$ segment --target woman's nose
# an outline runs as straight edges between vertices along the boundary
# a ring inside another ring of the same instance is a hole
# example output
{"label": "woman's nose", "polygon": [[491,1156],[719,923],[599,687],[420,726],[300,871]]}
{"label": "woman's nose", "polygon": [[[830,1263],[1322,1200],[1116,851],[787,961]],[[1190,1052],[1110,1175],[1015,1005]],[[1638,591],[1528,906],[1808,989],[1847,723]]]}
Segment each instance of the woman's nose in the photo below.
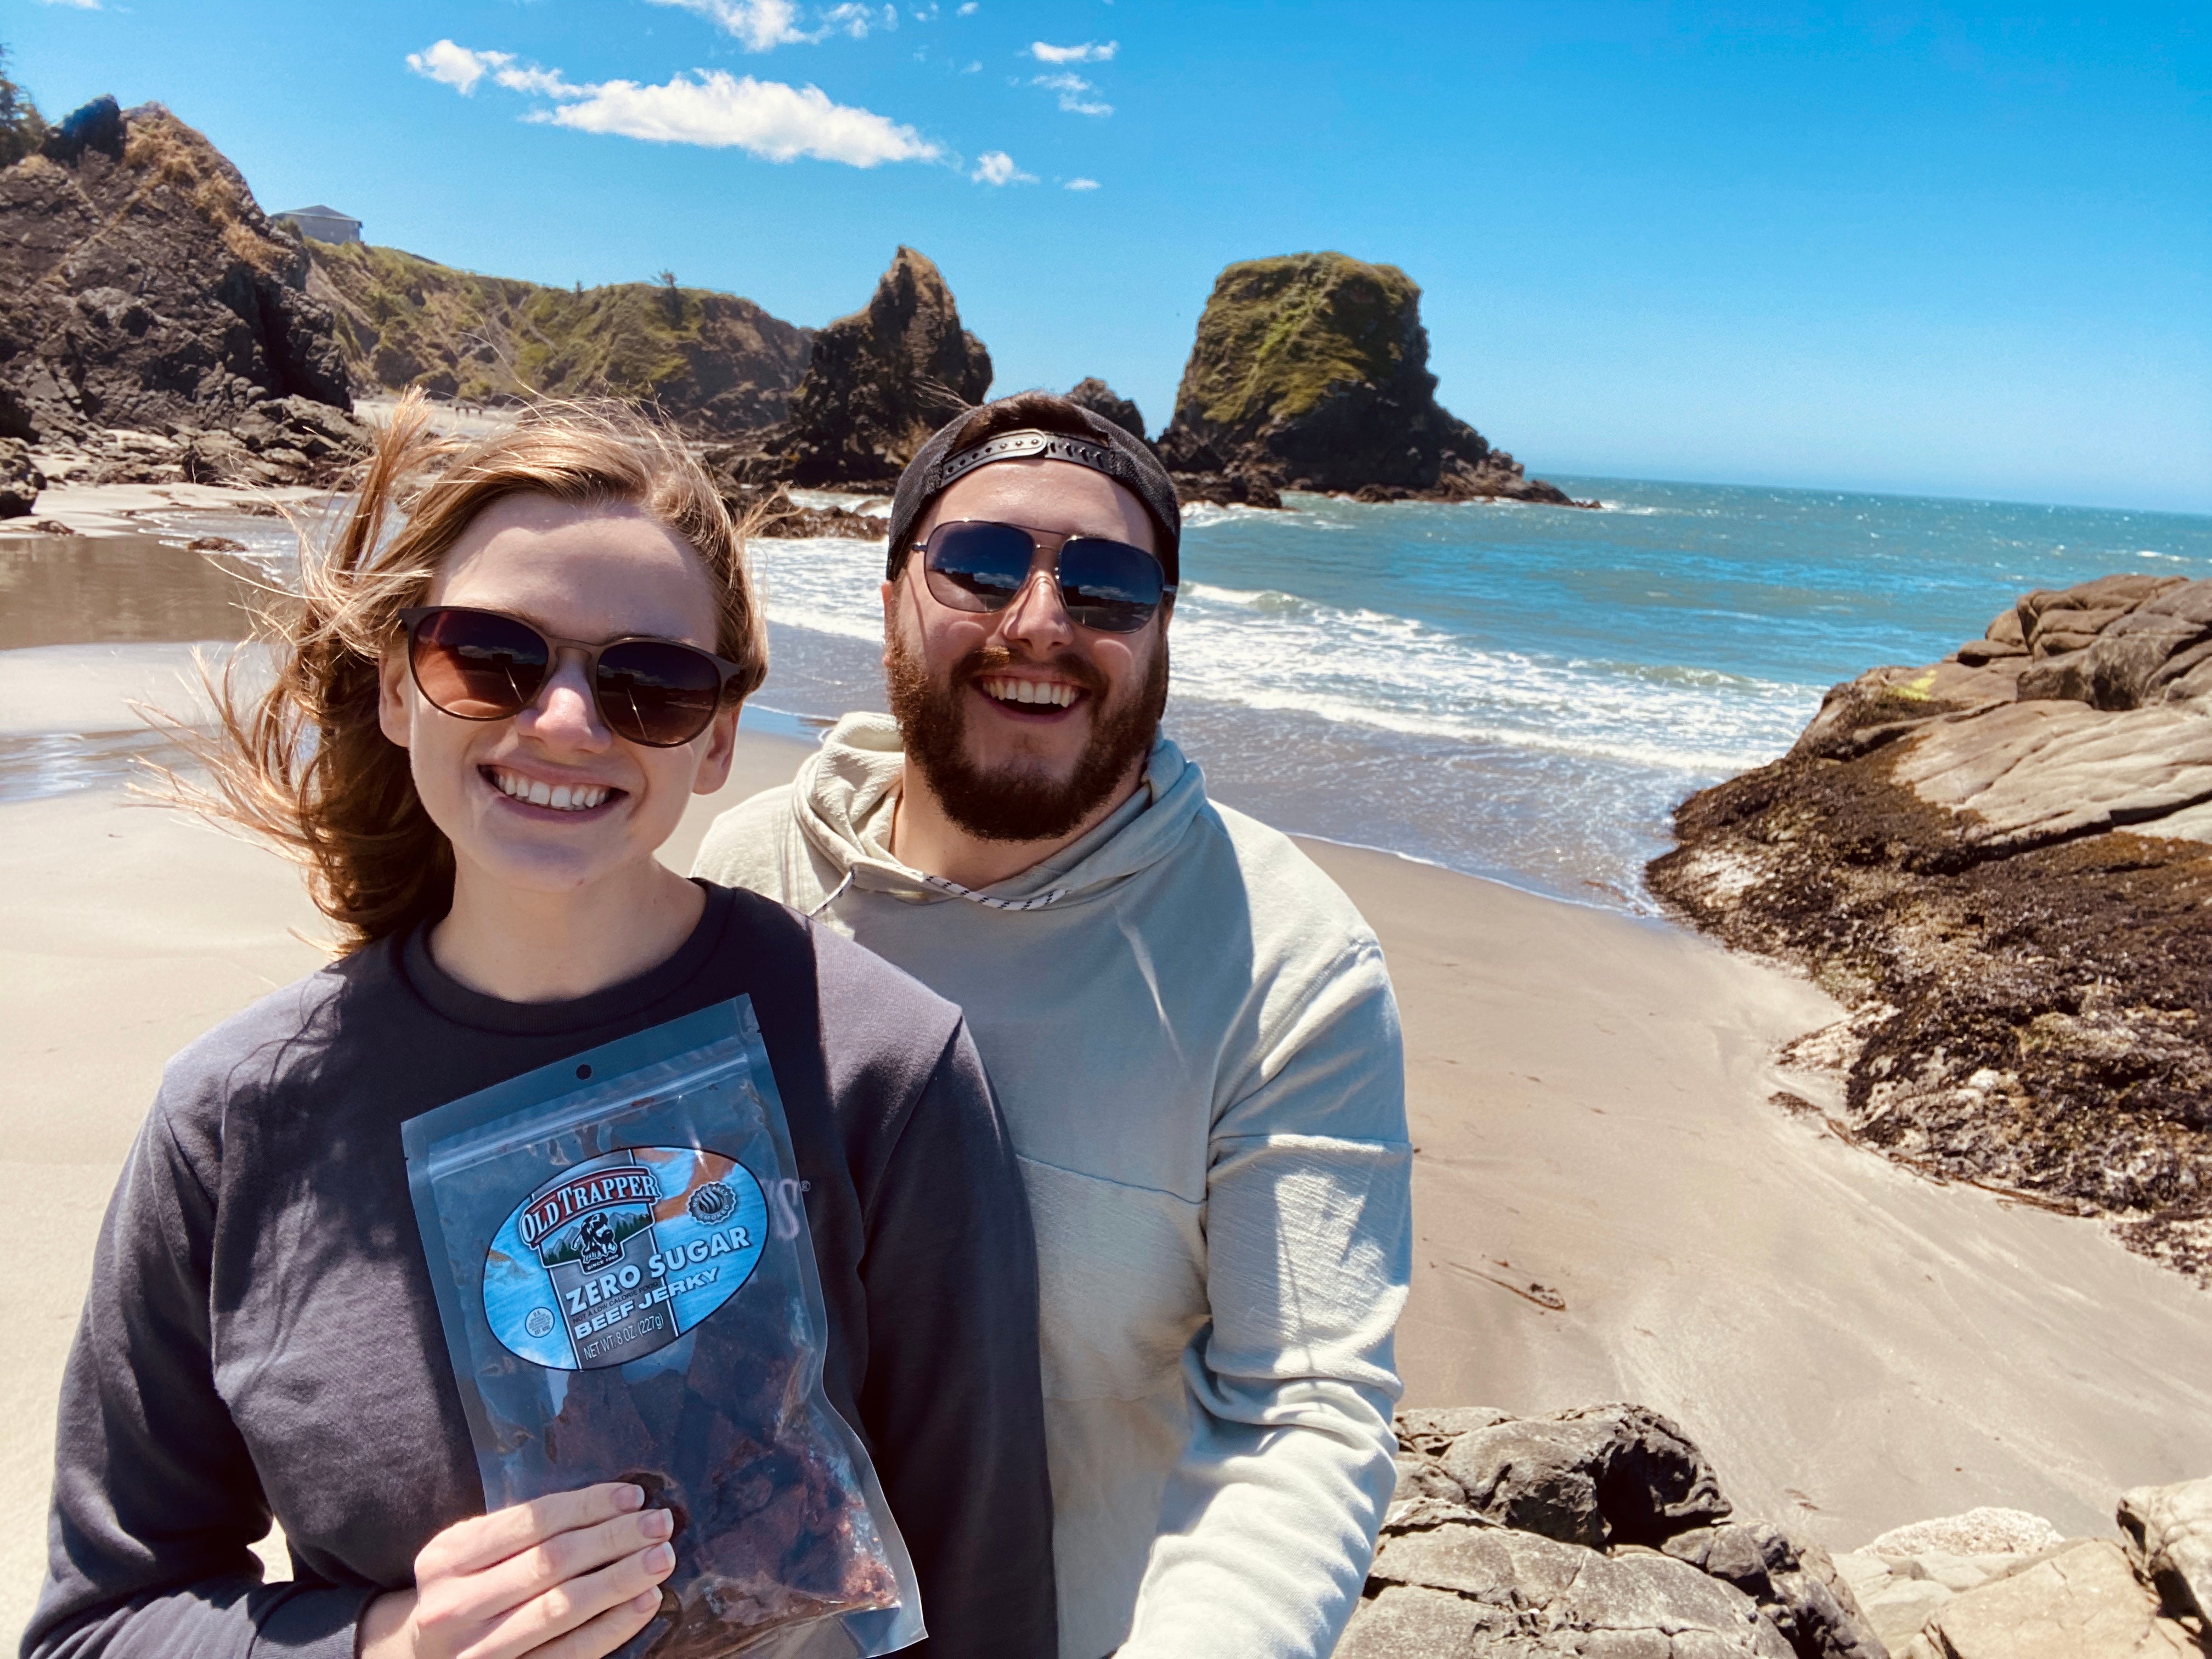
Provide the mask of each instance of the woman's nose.
{"label": "woman's nose", "polygon": [[573,748],[599,749],[605,747],[612,737],[600,718],[590,684],[579,657],[565,654],[532,704],[517,717],[517,729],[546,744]]}

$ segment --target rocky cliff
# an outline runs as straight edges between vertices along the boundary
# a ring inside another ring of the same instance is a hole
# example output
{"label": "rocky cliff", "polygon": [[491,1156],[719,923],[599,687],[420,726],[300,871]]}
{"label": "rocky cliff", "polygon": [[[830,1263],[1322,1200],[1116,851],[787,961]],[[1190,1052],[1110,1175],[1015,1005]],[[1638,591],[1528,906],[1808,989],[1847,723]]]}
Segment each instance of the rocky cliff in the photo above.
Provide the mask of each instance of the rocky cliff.
{"label": "rocky cliff", "polygon": [[1574,506],[1554,485],[1527,478],[1521,465],[1437,404],[1417,287],[1402,270],[1324,252],[1242,262],[1223,270],[1206,306],[1159,453],[1193,499],[1249,501],[1283,488],[1350,493],[1367,501],[1503,498]]}
{"label": "rocky cliff", "polygon": [[237,171],[202,135],[156,103],[122,111],[110,97],[79,108],[47,135],[40,150],[0,173],[0,433],[52,444],[105,429],[224,425],[265,407],[295,398],[344,412],[349,406],[347,380],[329,311],[307,294],[308,260],[301,243],[268,222]]}
{"label": "rocky cliff", "polygon": [[625,397],[654,402],[687,431],[701,438],[731,438],[781,422],[807,364],[811,333],[774,317],[751,301],[715,291],[640,283],[571,290],[460,270],[398,250],[368,245],[309,243],[308,291],[335,313],[337,341],[357,392],[396,392],[416,386],[435,397],[478,402],[517,400],[532,395]]}
{"label": "rocky cliff", "polygon": [[963,406],[987,397],[994,371],[984,343],[962,327],[954,298],[933,262],[909,247],[900,246],[866,309],[829,323],[814,338],[809,367],[791,400],[789,418],[781,428],[763,439],[761,474],[805,485],[890,491],[903,467],[930,434]]}
{"label": "rocky cliff", "polygon": [[2212,1283],[2212,582],[2130,574],[2020,598],[1974,640],[1932,665],[1875,669],[1834,690],[1787,757],[1691,798],[1675,814],[1680,847],[1649,866],[1651,889],[1693,922],[1737,945],[1801,963],[1852,1010],[1844,1024],[1799,1042],[1796,1059],[1834,1066],[1845,1084],[1834,1131],[1940,1177],[1983,1184],[2046,1206],[2106,1217],[2130,1246]]}

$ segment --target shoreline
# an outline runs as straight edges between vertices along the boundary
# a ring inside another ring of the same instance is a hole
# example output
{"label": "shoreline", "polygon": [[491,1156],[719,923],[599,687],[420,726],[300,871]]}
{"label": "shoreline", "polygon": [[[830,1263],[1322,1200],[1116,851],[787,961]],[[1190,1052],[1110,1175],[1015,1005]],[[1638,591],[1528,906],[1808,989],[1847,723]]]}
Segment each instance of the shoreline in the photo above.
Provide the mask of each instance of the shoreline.
{"label": "shoreline", "polygon": [[[1662,921],[1576,905],[1380,851],[1300,839],[1381,933],[1406,1020],[1419,1243],[1399,1355],[1411,1405],[1484,1404],[1522,1413],[1631,1398],[1680,1418],[1746,1507],[1844,1547],[1904,1522],[1993,1503],[2038,1510],[2072,1534],[2103,1530],[2118,1491],[2212,1468],[2212,1302],[2085,1224],[1929,1183],[1772,1109],[1773,1089],[1820,1085],[1776,1068],[1775,1046],[1837,1015],[1809,982]],[[1,1371],[21,1408],[0,1451],[0,1617],[26,1615],[42,1562],[54,1395],[106,1194],[167,1056],[216,1020],[319,963],[313,914],[292,870],[270,854],[179,816],[98,788],[0,806],[0,848],[20,878],[1,952],[11,1151],[0,1176],[46,1297]],[[693,804],[663,857],[684,869],[714,813],[788,776],[807,747],[794,737],[744,731],[729,787]]]}

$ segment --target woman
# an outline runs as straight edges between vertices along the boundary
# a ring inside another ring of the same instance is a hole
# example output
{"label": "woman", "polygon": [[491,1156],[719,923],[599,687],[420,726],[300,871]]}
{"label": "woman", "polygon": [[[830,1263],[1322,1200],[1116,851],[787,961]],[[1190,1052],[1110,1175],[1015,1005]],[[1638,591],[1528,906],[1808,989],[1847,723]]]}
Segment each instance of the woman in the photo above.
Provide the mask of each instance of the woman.
{"label": "woman", "polygon": [[[48,1577],[22,1649],[27,1654],[605,1655],[647,1625],[672,1564],[672,1517],[627,1484],[561,1494],[488,1516],[408,1195],[399,1125],[415,1115],[561,1058],[743,994],[751,997],[788,1118],[830,1325],[826,1389],[866,1442],[915,1564],[934,1652],[1031,1656],[1054,1650],[1049,1518],[1038,1392],[1033,1254],[1019,1176],[958,1012],[878,959],[765,900],[681,879],[654,858],[690,799],[727,776],[739,705],[764,672],[765,633],[727,511],[678,441],[618,410],[556,410],[453,453],[410,401],[380,438],[357,502],[326,556],[304,558],[301,595],[271,622],[276,683],[243,713],[225,688],[226,738],[208,752],[220,811],[295,852],[342,939],[339,960],[216,1029],[173,1060],[112,1201],[62,1395]],[[291,1547],[294,1581],[264,1585],[250,1548],[275,1517]]]}

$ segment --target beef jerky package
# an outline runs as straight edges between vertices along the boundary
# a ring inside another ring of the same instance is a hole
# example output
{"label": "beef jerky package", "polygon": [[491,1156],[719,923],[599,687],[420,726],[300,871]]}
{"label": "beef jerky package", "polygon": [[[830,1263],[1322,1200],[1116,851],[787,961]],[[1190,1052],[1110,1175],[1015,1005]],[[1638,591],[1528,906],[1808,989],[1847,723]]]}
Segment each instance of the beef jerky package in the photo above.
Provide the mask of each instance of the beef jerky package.
{"label": "beef jerky package", "polygon": [[863,1444],[823,1393],[826,1317],[786,1120],[750,999],[742,997],[502,1083],[410,1120],[402,1127],[410,1188],[489,1509],[608,1480],[633,1480],[674,1514],[676,1561],[657,1619],[621,1650],[625,1658],[864,1659],[908,1646],[925,1635],[914,1571]]}

